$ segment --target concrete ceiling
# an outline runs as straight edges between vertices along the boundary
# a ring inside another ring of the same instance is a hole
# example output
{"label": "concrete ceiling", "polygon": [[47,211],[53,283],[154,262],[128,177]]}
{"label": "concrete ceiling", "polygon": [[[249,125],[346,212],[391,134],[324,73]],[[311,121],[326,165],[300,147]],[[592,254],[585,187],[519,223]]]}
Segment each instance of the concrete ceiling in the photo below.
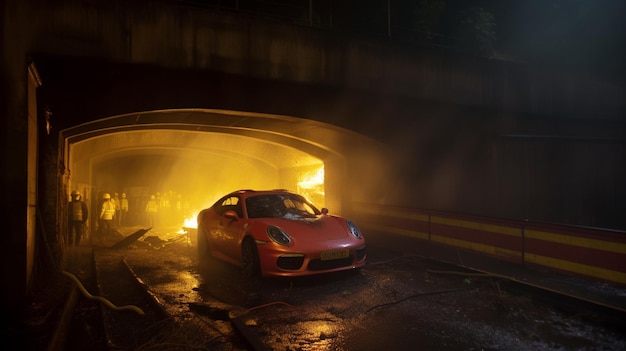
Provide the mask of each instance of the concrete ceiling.
{"label": "concrete ceiling", "polygon": [[[316,159],[337,157],[345,153],[346,146],[365,138],[355,133],[343,129],[319,122],[291,117],[240,112],[191,109],[183,110],[165,110],[136,113],[102,119],[63,130],[60,134],[65,138],[66,152],[73,151],[73,157],[79,160],[117,152],[135,152],[139,149],[146,148],[175,149],[179,148],[224,153],[234,153],[239,156],[261,159],[278,167],[290,167],[306,161],[305,153]],[[251,143],[255,145],[251,148],[247,147]]]}

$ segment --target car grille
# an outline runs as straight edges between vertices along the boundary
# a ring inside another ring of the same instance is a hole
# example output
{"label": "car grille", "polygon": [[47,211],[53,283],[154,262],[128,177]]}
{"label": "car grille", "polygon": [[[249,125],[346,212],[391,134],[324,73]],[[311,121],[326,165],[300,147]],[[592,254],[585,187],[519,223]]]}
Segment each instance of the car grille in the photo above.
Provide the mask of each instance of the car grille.
{"label": "car grille", "polygon": [[280,269],[289,270],[297,270],[301,268],[303,264],[304,260],[304,256],[291,257],[293,256],[280,256],[277,261],[277,265]]}
{"label": "car grille", "polygon": [[326,260],[317,259],[309,261],[308,270],[324,270],[338,268],[343,267],[352,266],[353,262],[353,257],[342,258],[344,259]]}

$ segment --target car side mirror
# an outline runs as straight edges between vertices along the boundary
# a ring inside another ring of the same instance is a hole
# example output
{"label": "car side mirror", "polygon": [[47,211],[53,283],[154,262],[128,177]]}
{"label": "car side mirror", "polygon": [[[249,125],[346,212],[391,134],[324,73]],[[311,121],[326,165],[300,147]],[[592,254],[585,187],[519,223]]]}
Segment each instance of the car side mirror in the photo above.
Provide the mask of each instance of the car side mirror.
{"label": "car side mirror", "polygon": [[321,213],[324,215],[326,215],[330,212],[329,211],[328,209],[324,207],[324,208],[321,209]]}
{"label": "car side mirror", "polygon": [[224,217],[228,218],[232,220],[238,220],[239,218],[238,214],[236,212],[232,210],[229,210],[224,213]]}

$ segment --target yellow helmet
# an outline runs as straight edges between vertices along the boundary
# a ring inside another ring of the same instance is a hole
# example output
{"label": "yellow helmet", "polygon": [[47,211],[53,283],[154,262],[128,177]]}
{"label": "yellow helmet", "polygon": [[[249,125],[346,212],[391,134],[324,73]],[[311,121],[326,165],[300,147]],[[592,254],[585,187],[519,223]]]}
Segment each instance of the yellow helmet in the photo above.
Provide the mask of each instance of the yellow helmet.
{"label": "yellow helmet", "polygon": [[75,191],[72,191],[71,195],[74,196],[80,196],[80,192],[77,190],[73,190]]}
{"label": "yellow helmet", "polygon": [[111,198],[109,193],[104,193],[103,195],[103,199],[109,199]]}

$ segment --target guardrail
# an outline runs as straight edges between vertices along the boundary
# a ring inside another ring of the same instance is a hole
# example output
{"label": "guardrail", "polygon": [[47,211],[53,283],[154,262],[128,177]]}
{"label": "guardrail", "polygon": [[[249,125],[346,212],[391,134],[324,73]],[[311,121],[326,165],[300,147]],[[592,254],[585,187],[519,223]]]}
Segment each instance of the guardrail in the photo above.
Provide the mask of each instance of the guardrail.
{"label": "guardrail", "polygon": [[472,251],[523,265],[534,265],[599,279],[604,281],[626,285],[626,231],[621,231],[551,224],[518,220],[511,220],[397,207],[357,204],[353,206],[352,216],[363,227],[391,234]]}

